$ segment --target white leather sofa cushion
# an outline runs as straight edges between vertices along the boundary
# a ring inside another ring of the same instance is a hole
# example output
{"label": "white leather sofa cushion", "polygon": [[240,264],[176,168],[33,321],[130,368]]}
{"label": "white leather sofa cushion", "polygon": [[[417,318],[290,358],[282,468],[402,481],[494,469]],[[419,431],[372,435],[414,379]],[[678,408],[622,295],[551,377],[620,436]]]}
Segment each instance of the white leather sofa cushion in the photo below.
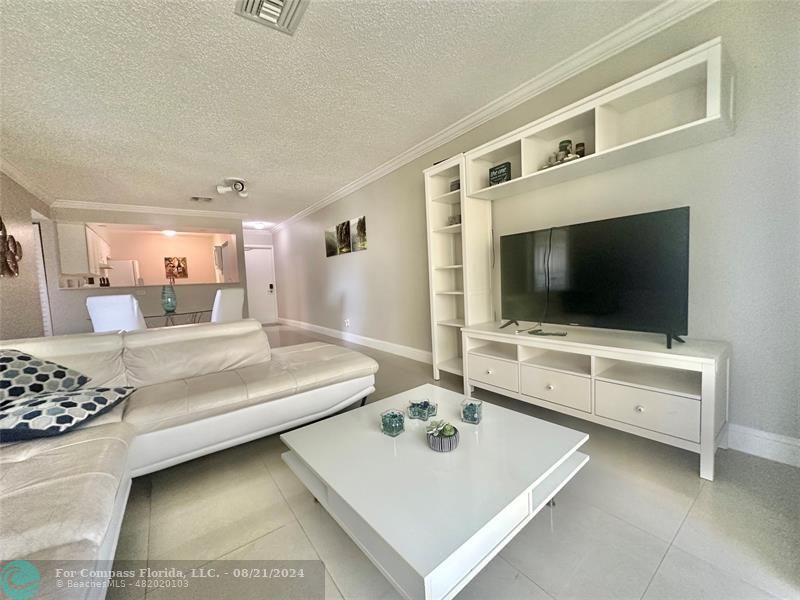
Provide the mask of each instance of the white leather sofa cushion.
{"label": "white leather sofa cushion", "polygon": [[287,396],[293,394],[295,389],[295,378],[280,365],[267,362],[235,370],[209,374],[183,380],[168,382],[140,388],[129,397],[123,417],[125,421],[133,426],[137,433],[146,433],[211,417],[253,404]]}
{"label": "white leather sofa cushion", "polygon": [[378,370],[378,363],[369,357],[349,349],[325,343],[313,342],[298,345],[276,348],[273,352],[273,362],[279,362],[295,377],[297,386],[296,393],[372,374]]}
{"label": "white leather sofa cushion", "polygon": [[123,333],[125,373],[129,384],[138,387],[194,377],[266,362],[270,360],[270,348],[266,333],[257,321],[250,319],[231,323],[190,325]]}
{"label": "white leather sofa cushion", "polygon": [[110,524],[118,491],[123,484],[127,485],[128,469],[128,446],[133,436],[133,428],[123,422],[103,426],[81,429],[56,437],[5,445],[0,456],[0,526],[3,532],[0,547],[0,562],[27,556],[50,556],[60,547],[82,548],[83,555],[69,554],[72,559],[92,558],[103,542]]}
{"label": "white leather sofa cushion", "polygon": [[280,399],[307,390],[372,374],[378,369],[377,363],[370,358],[348,349],[321,343],[312,343],[275,349],[270,361],[237,369],[143,387],[138,389],[128,398],[123,419],[134,427],[137,433],[147,433],[196,421],[255,404]]}
{"label": "white leather sofa cushion", "polygon": [[127,385],[123,360],[123,338],[117,333],[102,333],[100,334],[81,334],[0,341],[0,348],[5,349],[14,348],[30,354],[36,357],[52,361],[76,370],[92,378],[87,385],[92,387],[107,386],[113,387]]}
{"label": "white leather sofa cushion", "polygon": [[247,401],[246,387],[235,371],[227,371],[180,380],[166,382],[137,389],[129,398],[122,418],[134,427],[138,433],[155,430],[222,413]]}
{"label": "white leather sofa cushion", "polygon": [[271,362],[240,368],[235,371],[246,386],[249,404],[258,403],[282,397],[295,393],[296,387],[295,377],[280,362],[270,361]]}

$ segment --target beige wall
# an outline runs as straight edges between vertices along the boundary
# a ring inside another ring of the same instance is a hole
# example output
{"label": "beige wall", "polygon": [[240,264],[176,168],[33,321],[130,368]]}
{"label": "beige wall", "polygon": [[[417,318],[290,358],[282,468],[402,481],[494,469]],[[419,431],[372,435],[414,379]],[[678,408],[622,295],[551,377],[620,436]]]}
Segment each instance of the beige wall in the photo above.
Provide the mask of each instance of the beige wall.
{"label": "beige wall", "polygon": [[23,249],[23,258],[20,264],[20,272],[18,277],[8,277],[0,278],[0,339],[9,339],[21,337],[35,337],[43,334],[43,327],[32,226],[31,210],[36,210],[47,215],[47,206],[4,173],[0,173],[0,216],[5,224],[9,235],[13,235],[21,244]]}
{"label": "beige wall", "polygon": [[[494,226],[499,234],[683,205],[691,205],[690,336],[728,340],[734,347],[731,418],[735,423],[792,436],[800,435],[798,400],[800,396],[800,274],[798,164],[800,160],[798,102],[800,62],[799,3],[731,2],[714,6],[491,121],[274,235],[280,316],[342,330],[345,317],[351,319],[353,333],[421,349],[430,350],[429,310],[422,170],[437,161],[469,149],[720,34],[737,70],[737,131],[733,137],[539,191],[528,196],[495,203]],[[367,217],[369,251],[325,259],[322,233],[326,227],[363,213]]]}
{"label": "beige wall", "polygon": [[173,237],[167,237],[157,232],[146,232],[124,231],[105,228],[105,235],[111,249],[111,258],[115,260],[135,260],[139,262],[140,273],[145,285],[162,285],[166,283],[164,257],[187,257],[188,277],[176,280],[176,284],[216,283],[216,271],[214,261],[214,246],[225,241],[235,244],[235,240],[231,235],[221,236],[213,234],[181,233]]}

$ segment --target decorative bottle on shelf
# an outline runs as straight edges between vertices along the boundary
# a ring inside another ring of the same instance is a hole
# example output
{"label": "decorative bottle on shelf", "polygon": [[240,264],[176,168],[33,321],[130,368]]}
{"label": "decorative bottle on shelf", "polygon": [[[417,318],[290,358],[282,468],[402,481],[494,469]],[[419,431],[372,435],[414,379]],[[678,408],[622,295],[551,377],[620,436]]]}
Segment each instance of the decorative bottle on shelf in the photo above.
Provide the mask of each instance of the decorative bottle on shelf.
{"label": "decorative bottle on shelf", "polygon": [[177,300],[174,285],[174,278],[170,277],[169,280],[171,284],[162,286],[161,295],[161,301],[162,307],[166,314],[170,314],[175,312],[177,308]]}

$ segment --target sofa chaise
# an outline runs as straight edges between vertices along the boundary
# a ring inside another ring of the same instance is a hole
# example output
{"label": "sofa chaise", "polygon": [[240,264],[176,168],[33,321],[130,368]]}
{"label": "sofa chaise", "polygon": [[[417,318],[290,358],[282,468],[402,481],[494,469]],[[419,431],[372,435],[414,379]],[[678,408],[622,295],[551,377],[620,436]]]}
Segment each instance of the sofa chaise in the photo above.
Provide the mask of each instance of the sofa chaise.
{"label": "sofa chaise", "polygon": [[[331,415],[373,393],[377,362],[357,352],[331,344],[311,343],[271,349],[262,326],[252,319],[229,323],[190,325],[125,333],[84,334],[0,341],[0,349],[16,349],[72,368],[93,378],[87,386],[135,386],[137,391],[111,411],[67,433],[54,437],[0,445],[0,562],[18,559],[112,561],[132,478]],[[104,597],[104,589],[94,589],[76,597]]]}

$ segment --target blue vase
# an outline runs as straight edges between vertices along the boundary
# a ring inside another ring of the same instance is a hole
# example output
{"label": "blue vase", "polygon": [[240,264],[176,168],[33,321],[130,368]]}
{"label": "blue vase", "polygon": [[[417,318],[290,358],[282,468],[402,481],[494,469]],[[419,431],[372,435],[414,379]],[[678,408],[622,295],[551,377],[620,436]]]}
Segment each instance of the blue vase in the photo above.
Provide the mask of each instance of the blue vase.
{"label": "blue vase", "polygon": [[162,286],[161,299],[162,308],[167,315],[175,312],[177,308],[177,301],[175,289],[172,285]]}

